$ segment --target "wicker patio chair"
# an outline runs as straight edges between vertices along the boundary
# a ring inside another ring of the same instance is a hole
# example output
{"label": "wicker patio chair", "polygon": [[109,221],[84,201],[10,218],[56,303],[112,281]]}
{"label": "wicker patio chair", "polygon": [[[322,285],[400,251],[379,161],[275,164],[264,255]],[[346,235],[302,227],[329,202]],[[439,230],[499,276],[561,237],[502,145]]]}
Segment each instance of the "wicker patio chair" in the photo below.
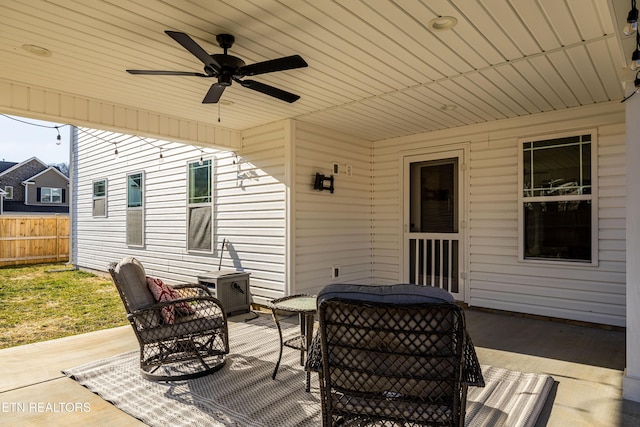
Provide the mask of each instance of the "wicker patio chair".
{"label": "wicker patio chair", "polygon": [[473,346],[466,332],[464,313],[448,292],[438,288],[408,285],[376,286],[332,284],[324,288],[318,295],[319,330],[309,355],[307,369],[319,371],[323,426],[345,425],[374,426],[464,426],[467,389],[468,385],[484,386],[481,370]]}
{"label": "wicker patio chair", "polygon": [[[194,284],[172,286],[182,298],[170,301],[157,302],[147,285],[146,273],[141,263],[133,257],[125,257],[118,263],[110,264],[109,271],[126,309],[128,319],[140,344],[140,372],[147,379],[157,381],[184,380],[208,374],[222,368],[225,362],[225,355],[229,353],[228,328],[226,316],[219,300],[212,296],[206,286]],[[162,310],[170,310],[176,315],[168,321],[163,315]]]}

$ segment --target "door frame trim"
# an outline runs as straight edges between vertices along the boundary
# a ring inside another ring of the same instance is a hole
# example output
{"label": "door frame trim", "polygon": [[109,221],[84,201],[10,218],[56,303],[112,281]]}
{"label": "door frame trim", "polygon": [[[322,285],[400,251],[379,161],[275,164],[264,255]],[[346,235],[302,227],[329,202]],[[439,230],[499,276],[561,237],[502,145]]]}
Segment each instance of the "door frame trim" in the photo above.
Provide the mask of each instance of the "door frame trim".
{"label": "door frame trim", "polygon": [[460,197],[461,198],[459,223],[460,243],[463,260],[460,266],[460,280],[462,284],[463,296],[463,302],[468,303],[470,298],[469,252],[469,202],[469,160],[470,142],[463,142],[454,144],[407,150],[399,152],[399,204],[398,208],[399,216],[399,258],[400,262],[399,271],[399,278],[402,283],[408,283],[408,255],[405,246],[405,230],[408,230],[408,213],[405,208],[409,194],[409,190],[405,185],[409,168],[405,167],[412,157],[416,161],[424,161],[455,157],[459,157],[459,177],[461,181],[459,185]]}

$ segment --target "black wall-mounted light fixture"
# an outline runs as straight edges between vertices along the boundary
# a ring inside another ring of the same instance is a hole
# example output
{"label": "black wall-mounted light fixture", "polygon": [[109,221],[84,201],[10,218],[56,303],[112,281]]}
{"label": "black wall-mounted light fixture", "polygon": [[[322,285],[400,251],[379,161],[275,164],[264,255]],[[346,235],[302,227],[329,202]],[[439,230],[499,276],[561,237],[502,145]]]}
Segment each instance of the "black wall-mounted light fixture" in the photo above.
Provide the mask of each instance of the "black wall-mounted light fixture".
{"label": "black wall-mounted light fixture", "polygon": [[[329,190],[332,194],[334,191],[334,177],[333,175],[326,177],[322,174],[316,172],[315,179],[313,189],[321,191],[324,190]],[[325,181],[329,181],[329,187],[325,186]]]}

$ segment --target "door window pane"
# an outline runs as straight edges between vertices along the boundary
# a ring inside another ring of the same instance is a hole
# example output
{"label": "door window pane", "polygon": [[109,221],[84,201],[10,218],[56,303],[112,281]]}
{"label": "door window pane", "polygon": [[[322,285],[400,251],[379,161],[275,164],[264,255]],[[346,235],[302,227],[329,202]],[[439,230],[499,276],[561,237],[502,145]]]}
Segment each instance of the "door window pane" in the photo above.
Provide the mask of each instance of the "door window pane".
{"label": "door window pane", "polygon": [[411,176],[410,185],[410,209],[411,213],[410,218],[411,232],[457,233],[457,159],[447,159],[442,161],[412,163],[410,171]]}

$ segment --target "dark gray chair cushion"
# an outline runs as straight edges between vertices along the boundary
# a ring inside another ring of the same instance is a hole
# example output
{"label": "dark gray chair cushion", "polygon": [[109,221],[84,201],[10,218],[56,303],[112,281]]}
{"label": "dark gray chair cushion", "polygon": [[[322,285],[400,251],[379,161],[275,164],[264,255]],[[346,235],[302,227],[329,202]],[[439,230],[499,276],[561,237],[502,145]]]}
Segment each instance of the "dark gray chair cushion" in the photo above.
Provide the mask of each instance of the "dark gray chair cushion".
{"label": "dark gray chair cushion", "polygon": [[132,310],[137,310],[148,307],[156,303],[154,296],[147,287],[146,274],[143,266],[135,257],[124,257],[116,267],[115,272],[118,282],[122,284],[122,289]]}
{"label": "dark gray chair cushion", "polygon": [[448,302],[455,303],[453,296],[450,293],[443,289],[431,286],[422,286],[410,284],[380,285],[382,286],[370,285],[344,284],[330,284],[323,288],[319,293],[317,297],[317,305],[319,306],[323,301],[335,298],[361,301],[376,302],[391,304],[411,304]]}

